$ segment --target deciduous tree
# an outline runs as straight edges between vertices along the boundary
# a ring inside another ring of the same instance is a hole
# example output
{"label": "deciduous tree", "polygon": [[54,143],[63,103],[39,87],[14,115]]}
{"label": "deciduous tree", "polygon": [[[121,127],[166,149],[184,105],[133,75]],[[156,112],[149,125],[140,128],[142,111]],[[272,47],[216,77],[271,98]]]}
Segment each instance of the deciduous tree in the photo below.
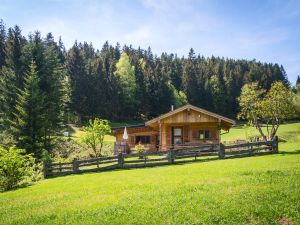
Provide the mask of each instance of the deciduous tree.
{"label": "deciduous tree", "polygon": [[83,130],[84,132],[81,138],[81,142],[85,144],[90,148],[93,150],[95,157],[97,157],[101,156],[101,153],[104,141],[104,137],[111,132],[111,129],[109,125],[107,120],[103,120],[97,118],[93,120],[89,120],[89,122],[88,126],[84,127]]}
{"label": "deciduous tree", "polygon": [[[285,120],[293,117],[294,113],[294,104],[293,106],[294,95],[292,91],[288,88],[280,81],[277,81],[272,84],[271,88],[268,92],[260,87],[257,82],[251,83],[244,85],[241,92],[241,96],[238,98],[241,110],[239,114],[238,113],[238,118],[246,119],[250,125],[255,126],[258,130],[261,135],[265,140],[268,138],[273,139],[277,132],[279,127]],[[263,129],[265,124],[267,129],[267,135]]]}

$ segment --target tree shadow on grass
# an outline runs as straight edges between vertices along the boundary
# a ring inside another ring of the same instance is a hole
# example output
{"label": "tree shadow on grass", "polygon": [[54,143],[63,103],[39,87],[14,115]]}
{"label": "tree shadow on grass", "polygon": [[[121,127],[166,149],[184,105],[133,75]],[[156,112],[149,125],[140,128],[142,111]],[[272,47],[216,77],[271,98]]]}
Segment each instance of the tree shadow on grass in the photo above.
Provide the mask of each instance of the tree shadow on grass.
{"label": "tree shadow on grass", "polygon": [[279,154],[284,155],[296,155],[300,154],[300,148],[299,150],[289,151],[279,151],[278,155]]}
{"label": "tree shadow on grass", "polygon": [[26,188],[32,186],[38,182],[25,182],[23,183],[22,183],[10,189],[6,190],[0,190],[0,193],[5,193],[14,191],[20,189]]}

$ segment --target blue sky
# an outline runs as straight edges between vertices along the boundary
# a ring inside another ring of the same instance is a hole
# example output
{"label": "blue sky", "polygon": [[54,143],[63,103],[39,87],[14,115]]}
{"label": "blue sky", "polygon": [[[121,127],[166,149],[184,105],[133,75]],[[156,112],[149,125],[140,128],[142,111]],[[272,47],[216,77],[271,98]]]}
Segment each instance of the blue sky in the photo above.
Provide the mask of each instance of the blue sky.
{"label": "blue sky", "polygon": [[186,55],[192,46],[197,53],[206,56],[214,55],[232,58],[255,59],[262,61],[282,64],[286,70],[291,82],[295,84],[296,76],[300,74],[300,0],[236,0],[230,1],[218,0],[130,0],[51,0],[0,0],[0,16],[8,26],[20,25],[25,36],[36,29],[45,34],[51,31],[57,40],[60,35],[67,48],[71,47],[75,40],[92,42],[96,48],[100,48],[107,39],[112,44],[118,42],[122,44],[131,44],[135,47],[140,46],[144,48],[151,46],[153,52],[159,54],[163,52],[176,53],[180,56]]}

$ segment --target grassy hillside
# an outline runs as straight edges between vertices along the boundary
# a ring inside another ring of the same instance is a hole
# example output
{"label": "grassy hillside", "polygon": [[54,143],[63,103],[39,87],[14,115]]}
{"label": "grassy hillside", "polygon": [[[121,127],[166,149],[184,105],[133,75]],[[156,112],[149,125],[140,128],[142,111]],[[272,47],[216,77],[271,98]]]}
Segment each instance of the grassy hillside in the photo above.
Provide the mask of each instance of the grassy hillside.
{"label": "grassy hillside", "polygon": [[[279,131],[280,137],[285,139],[286,143],[280,143],[280,154],[236,159],[231,159],[152,168],[125,170],[69,176],[50,179],[42,181],[32,186],[0,194],[0,223],[5,224],[300,224],[300,123],[282,125]],[[237,128],[222,136],[223,140],[231,140],[241,138],[246,133],[243,129]]]}

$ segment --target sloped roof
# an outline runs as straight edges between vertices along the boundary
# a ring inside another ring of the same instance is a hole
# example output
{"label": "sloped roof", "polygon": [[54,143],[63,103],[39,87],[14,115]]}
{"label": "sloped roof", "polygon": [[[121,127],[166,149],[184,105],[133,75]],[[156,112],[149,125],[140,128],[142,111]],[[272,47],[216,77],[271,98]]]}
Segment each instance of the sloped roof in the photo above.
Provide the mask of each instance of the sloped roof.
{"label": "sloped roof", "polygon": [[124,127],[129,128],[141,128],[145,127],[145,124],[138,124],[136,125],[123,126],[117,127],[113,127],[110,129],[115,130],[123,130],[126,128]]}
{"label": "sloped roof", "polygon": [[189,104],[186,105],[181,107],[167,113],[161,115],[155,118],[150,120],[145,123],[146,126],[159,121],[160,120],[168,117],[185,110],[187,109],[191,109],[204,114],[220,119],[222,121],[229,123],[233,125],[235,124],[235,121],[226,117],[220,115],[206,110]]}

